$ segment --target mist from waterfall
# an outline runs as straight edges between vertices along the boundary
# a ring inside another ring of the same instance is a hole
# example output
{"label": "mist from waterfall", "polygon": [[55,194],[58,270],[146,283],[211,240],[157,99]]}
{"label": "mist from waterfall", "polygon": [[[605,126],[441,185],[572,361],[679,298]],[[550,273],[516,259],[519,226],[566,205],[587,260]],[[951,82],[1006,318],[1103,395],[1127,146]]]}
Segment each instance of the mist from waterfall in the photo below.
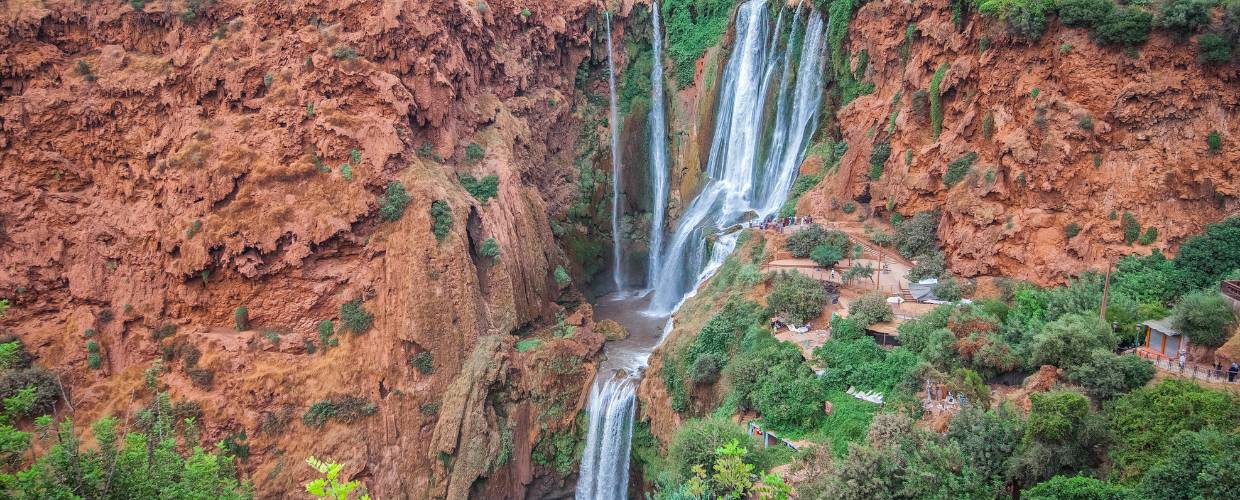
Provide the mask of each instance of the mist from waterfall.
{"label": "mist from waterfall", "polygon": [[[712,273],[735,246],[737,234],[714,237],[728,227],[755,216],[761,218],[775,213],[787,196],[816,124],[821,95],[824,60],[824,30],[822,14],[811,10],[805,29],[800,29],[800,8],[787,44],[781,47],[779,27],[773,32],[765,0],[751,0],[740,6],[736,16],[736,35],[733,50],[723,74],[716,114],[716,124],[706,171],[706,181],[699,195],[686,207],[662,255],[660,271],[652,287],[654,296],[648,311],[658,314],[670,314],[704,277]],[[763,117],[773,85],[778,85],[774,104],[776,112],[772,121]],[[793,47],[801,45],[800,54],[788,54],[785,47]],[[796,67],[790,65],[796,56]]]}
{"label": "mist from waterfall", "polygon": [[608,127],[610,131],[611,141],[610,147],[612,168],[612,194],[611,227],[613,248],[612,253],[613,267],[612,271],[613,282],[616,290],[624,290],[622,263],[621,233],[620,232],[622,172],[620,141],[620,122],[618,114],[618,96],[616,90],[616,73],[613,58],[613,46],[610,13],[605,11],[604,15],[606,23],[609,96],[609,116]]}
{"label": "mist from waterfall", "polygon": [[669,186],[669,176],[667,160],[667,139],[662,54],[662,33],[660,19],[659,5],[656,1],[652,8],[652,42],[653,62],[650,76],[651,80],[651,109],[649,115],[651,131],[650,158],[649,168],[651,175],[652,209],[646,286],[652,286],[660,272]]}

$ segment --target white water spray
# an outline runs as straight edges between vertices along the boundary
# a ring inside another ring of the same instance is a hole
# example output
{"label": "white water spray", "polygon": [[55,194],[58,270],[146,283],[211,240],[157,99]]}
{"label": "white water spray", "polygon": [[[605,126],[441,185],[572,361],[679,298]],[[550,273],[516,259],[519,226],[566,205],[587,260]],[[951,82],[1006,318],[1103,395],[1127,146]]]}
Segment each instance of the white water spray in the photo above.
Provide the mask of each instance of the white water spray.
{"label": "white water spray", "polygon": [[607,55],[609,74],[609,126],[611,138],[612,184],[612,198],[611,225],[613,244],[613,282],[618,292],[624,289],[624,284],[620,227],[622,174],[621,153],[619,148],[620,138],[620,124],[618,114],[618,98],[616,90],[616,74],[613,58],[613,46],[610,13],[604,12],[607,29]]}
{"label": "white water spray", "polygon": [[659,5],[656,1],[652,8],[652,45],[653,61],[651,73],[652,103],[649,119],[651,130],[650,159],[651,185],[653,194],[651,226],[646,286],[653,286],[661,269],[666,210],[669,187],[666,142],[667,142],[662,59],[662,38]]}
{"label": "white water spray", "polygon": [[611,378],[602,384],[595,383],[591,392],[589,408],[590,420],[586,446],[582,459],[580,476],[576,488],[576,499],[609,500],[627,499],[629,459],[635,403],[635,389],[636,379],[625,373]]}
{"label": "white water spray", "polygon": [[[763,217],[774,213],[786,197],[804,154],[805,145],[816,126],[817,109],[821,98],[823,58],[823,18],[815,11],[810,13],[803,37],[800,54],[789,54],[778,47],[779,33],[769,34],[770,24],[765,0],[751,0],[739,7],[736,17],[736,40],[733,52],[725,68],[717,110],[716,126],[707,168],[707,180],[701,192],[686,208],[663,255],[661,271],[657,277],[650,312],[666,314],[674,310],[692,289],[719,266],[736,243],[734,235],[715,238],[710,234],[742,221],[751,214]],[[779,85],[774,119],[768,123],[762,119],[772,83]],[[799,56],[795,79],[791,74],[789,58]],[[769,149],[762,151],[763,138],[771,138]],[[793,26],[793,37],[798,32],[799,11]]]}

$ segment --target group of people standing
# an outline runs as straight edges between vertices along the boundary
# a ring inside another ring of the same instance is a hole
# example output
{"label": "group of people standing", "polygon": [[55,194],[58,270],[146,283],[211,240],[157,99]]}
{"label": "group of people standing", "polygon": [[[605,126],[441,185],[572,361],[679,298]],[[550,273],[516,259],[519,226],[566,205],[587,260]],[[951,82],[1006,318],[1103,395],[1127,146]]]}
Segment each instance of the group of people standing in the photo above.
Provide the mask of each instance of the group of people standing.
{"label": "group of people standing", "polygon": [[[1240,372],[1240,364],[1236,363],[1234,360],[1226,371],[1227,381],[1230,382],[1234,382]],[[1216,360],[1214,367],[1214,375],[1219,378],[1222,378],[1224,370],[1223,370],[1221,362]]]}
{"label": "group of people standing", "polygon": [[812,217],[808,215],[800,216],[775,217],[773,214],[758,222],[750,222],[748,227],[757,227],[763,230],[773,229],[781,233],[787,227],[800,224],[808,224],[812,223]]}

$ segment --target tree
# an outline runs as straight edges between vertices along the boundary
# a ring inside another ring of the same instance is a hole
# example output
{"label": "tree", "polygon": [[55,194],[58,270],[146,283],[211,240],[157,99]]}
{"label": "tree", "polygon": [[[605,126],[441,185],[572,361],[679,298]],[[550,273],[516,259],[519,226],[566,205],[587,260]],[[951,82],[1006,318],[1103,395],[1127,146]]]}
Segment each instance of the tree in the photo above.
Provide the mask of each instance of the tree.
{"label": "tree", "polygon": [[1114,9],[1114,4],[1109,0],[1059,0],[1057,7],[1060,20],[1065,26],[1074,27],[1092,27],[1102,21]]}
{"label": "tree", "polygon": [[863,326],[868,326],[874,323],[892,321],[895,317],[891,306],[886,300],[886,294],[880,291],[870,291],[860,297],[849,306],[849,317],[854,319]]}
{"label": "tree", "polygon": [[803,430],[813,428],[823,416],[822,403],[825,399],[822,388],[817,376],[806,364],[798,364],[784,363],[771,368],[759,378],[757,387],[750,397],[765,422],[773,426],[784,429],[799,429]]}
{"label": "tree", "polygon": [[695,475],[693,471],[694,467],[710,468],[715,461],[715,450],[733,441],[740,443],[751,443],[752,439],[743,428],[726,418],[714,416],[705,418],[686,420],[676,432],[668,446],[667,464],[679,479],[686,480]]}
{"label": "tree", "polygon": [[1240,418],[1240,398],[1228,392],[1208,389],[1190,382],[1171,379],[1150,387],[1140,388],[1113,400],[1103,408],[1114,441],[1109,448],[1114,475],[1121,480],[1131,480],[1141,477],[1173,449],[1168,436],[1176,436],[1180,431],[1198,431],[1209,428],[1232,429]]}
{"label": "tree", "polygon": [[1153,18],[1151,14],[1142,10],[1131,7],[1121,7],[1115,9],[1100,23],[1093,30],[1093,36],[1100,43],[1127,46],[1135,46],[1144,43],[1148,38]]}
{"label": "tree", "polygon": [[1042,331],[1034,335],[1031,347],[1032,360],[1035,365],[1050,364],[1066,370],[1070,370],[1086,363],[1093,349],[1113,350],[1118,343],[1109,326],[1095,315],[1084,313],[1075,313],[1066,315],[1046,325]]}
{"label": "tree", "polygon": [[1135,498],[1131,490],[1124,486],[1084,476],[1056,476],[1034,486],[1022,494],[1022,498],[1030,500],[1127,500]]}
{"label": "tree", "polygon": [[1210,9],[1216,3],[1209,0],[1163,0],[1159,13],[1157,25],[1184,36],[1193,33],[1210,22]]}
{"label": "tree", "polygon": [[809,226],[798,230],[788,237],[785,244],[788,249],[795,257],[802,258],[809,256],[820,246],[833,247],[839,250],[842,257],[851,245],[851,241],[845,232],[837,230],[824,230],[820,225],[813,224]]}
{"label": "tree", "polygon": [[801,324],[820,315],[823,306],[826,302],[826,294],[821,284],[815,280],[799,272],[780,272],[774,276],[774,284],[773,289],[767,299],[770,311],[774,314],[782,315],[788,321],[795,324]]}
{"label": "tree", "polygon": [[944,274],[946,270],[945,254],[942,251],[935,250],[919,255],[915,258],[915,262],[908,272],[906,277],[909,281],[918,282],[928,278],[935,278]]}
{"label": "tree", "polygon": [[895,228],[894,244],[898,251],[906,258],[912,258],[927,254],[935,250],[937,246],[938,216],[935,212],[921,212],[903,221]]}
{"label": "tree", "polygon": [[[343,481],[338,478],[343,468],[342,464],[321,461],[311,455],[305,462],[323,476],[317,478],[305,484],[306,491],[316,498],[322,498],[332,500],[349,500],[350,495],[360,486],[360,481]],[[369,500],[370,496],[363,491],[356,499],[360,500]]]}
{"label": "tree", "polygon": [[1143,386],[1153,378],[1155,370],[1151,362],[1137,356],[1129,354],[1120,356],[1107,349],[1098,348],[1091,351],[1086,362],[1067,371],[1068,379],[1081,385],[1090,396],[1099,400],[1105,400]]}
{"label": "tree", "polygon": [[935,284],[932,288],[933,294],[941,300],[952,302],[960,301],[963,297],[963,289],[960,284],[955,278],[948,277]]}
{"label": "tree", "polygon": [[1215,290],[1201,290],[1185,294],[1172,310],[1172,326],[1188,337],[1190,342],[1211,347],[1218,347],[1227,341],[1235,321],[1234,313],[1226,299]]}
{"label": "tree", "polygon": [[1139,489],[1145,498],[1184,500],[1207,498],[1227,498],[1240,490],[1240,433],[1215,429],[1205,429],[1200,431],[1182,431],[1172,436],[1168,448],[1168,453],[1155,463],[1141,479]]}
{"label": "tree", "polygon": [[838,262],[844,258],[844,254],[842,250],[837,247],[823,244],[814,247],[810,254],[810,258],[819,266],[826,268],[834,267]]}
{"label": "tree", "polygon": [[1223,276],[1240,267],[1240,216],[1234,216],[1219,222],[1207,225],[1203,234],[1188,239],[1181,246],[1174,261],[1175,267],[1183,273],[1188,289],[1215,287]]}
{"label": "tree", "polygon": [[1022,449],[1013,466],[1013,477],[1025,484],[1031,484],[1048,479],[1058,474],[1070,474],[1086,470],[1095,462],[1095,450],[1103,441],[1105,434],[1103,423],[1096,414],[1091,412],[1088,397],[1068,389],[1030,395],[1031,407],[1027,421]]}
{"label": "tree", "polygon": [[1015,411],[1007,407],[1001,407],[997,410],[987,411],[974,406],[962,410],[952,419],[945,437],[948,441],[957,444],[969,462],[981,477],[982,481],[998,492],[1005,481],[1005,476],[1018,449],[1023,435],[1023,423]]}
{"label": "tree", "polygon": [[748,450],[740,445],[738,439],[733,439],[722,447],[715,449],[716,457],[717,457],[713,466],[714,472],[712,479],[719,489],[723,490],[724,498],[735,499],[743,498],[745,493],[753,486],[751,475],[754,469],[754,465],[743,462]]}

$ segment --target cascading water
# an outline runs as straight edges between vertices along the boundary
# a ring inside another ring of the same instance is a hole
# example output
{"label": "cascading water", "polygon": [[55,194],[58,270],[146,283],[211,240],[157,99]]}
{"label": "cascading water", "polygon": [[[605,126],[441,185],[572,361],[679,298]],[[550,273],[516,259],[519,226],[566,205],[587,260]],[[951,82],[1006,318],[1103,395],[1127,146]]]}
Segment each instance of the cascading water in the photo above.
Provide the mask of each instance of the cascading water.
{"label": "cascading water", "polygon": [[[823,61],[823,19],[814,11],[802,30],[799,5],[785,47],[801,47],[799,54],[787,54],[787,48],[781,48],[783,12],[772,31],[766,0],[748,0],[737,11],[735,44],[722,79],[705,185],[680,218],[670,240],[664,245],[663,223],[668,195],[661,60],[661,34],[657,6],[653,16],[655,65],[652,71],[651,152],[652,187],[655,191],[648,284],[654,291],[646,313],[638,315],[652,322],[668,316],[693,291],[697,283],[716,269],[736,246],[737,234],[707,239],[708,228],[722,228],[743,221],[748,214],[768,215],[776,211],[787,195],[813,130],[821,97]],[[660,332],[654,332],[642,339],[635,333],[625,340],[606,344],[607,358],[591,391],[589,407],[590,424],[576,491],[576,499],[621,499],[627,497],[629,456],[636,402],[635,390],[651,350],[665,338],[673,323],[668,318]],[[763,122],[769,91],[775,90],[775,116]],[[596,317],[605,317],[610,301],[596,304]],[[613,125],[613,162],[616,162],[616,130]],[[799,57],[793,75],[791,57]]]}
{"label": "cascading water", "polygon": [[652,103],[649,119],[651,130],[650,161],[649,169],[651,173],[652,205],[651,231],[649,241],[649,256],[647,268],[647,286],[653,286],[660,271],[668,193],[668,173],[666,142],[666,122],[662,58],[662,38],[659,5],[656,1],[652,8],[652,52],[654,61],[651,71],[651,97]]}
{"label": "cascading water", "polygon": [[591,391],[589,407],[590,417],[586,447],[582,458],[580,478],[576,487],[576,499],[616,500],[627,498],[629,459],[635,403],[635,391],[636,379],[623,372],[601,384],[596,383]]}
{"label": "cascading water", "polygon": [[[707,168],[707,180],[700,193],[686,208],[664,253],[661,270],[653,287],[654,295],[649,310],[653,313],[670,314],[702,278],[715,270],[735,245],[736,234],[714,238],[710,233],[740,222],[754,214],[762,218],[775,212],[786,197],[804,154],[805,146],[816,127],[816,115],[821,98],[824,30],[822,16],[816,11],[811,13],[801,39],[801,49],[794,79],[786,62],[793,56],[778,48],[779,33],[769,34],[770,25],[766,0],[750,0],[737,11],[735,45],[724,72],[717,110],[716,126]],[[779,85],[774,119],[764,123],[763,114],[773,82]],[[772,138],[764,155],[762,150],[763,138]],[[793,37],[798,31],[799,18],[793,25]]]}
{"label": "cascading water", "polygon": [[604,13],[607,29],[607,57],[609,73],[609,120],[608,125],[611,137],[612,189],[611,227],[613,243],[613,281],[617,290],[623,290],[624,286],[623,280],[621,238],[620,230],[622,173],[621,154],[619,147],[620,137],[620,124],[618,114],[618,97],[616,91],[616,74],[613,59],[613,52],[611,22],[609,11]]}

